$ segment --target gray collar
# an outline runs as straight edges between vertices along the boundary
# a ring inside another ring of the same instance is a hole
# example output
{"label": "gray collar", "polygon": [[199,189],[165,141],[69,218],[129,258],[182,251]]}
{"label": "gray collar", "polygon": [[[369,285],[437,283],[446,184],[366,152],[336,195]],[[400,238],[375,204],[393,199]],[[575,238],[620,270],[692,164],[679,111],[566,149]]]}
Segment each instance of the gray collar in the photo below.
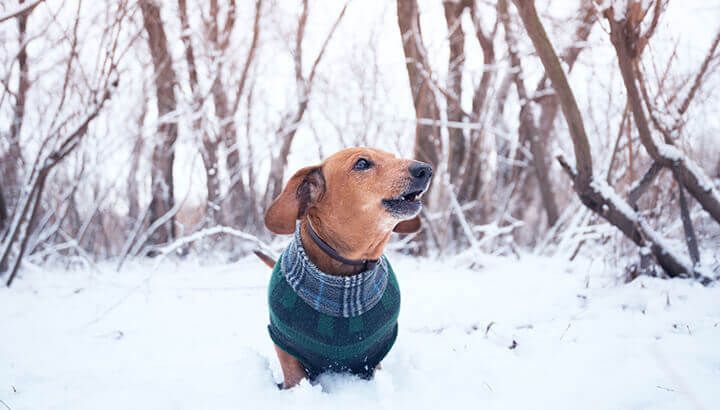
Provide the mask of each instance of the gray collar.
{"label": "gray collar", "polygon": [[304,301],[319,312],[336,317],[353,317],[358,316],[372,309],[380,300],[386,288],[389,276],[388,263],[386,257],[382,256],[374,269],[367,270],[351,276],[337,276],[327,274],[318,269],[308,257],[302,245],[300,237],[300,224],[298,224],[293,239],[283,253],[280,260],[282,273],[289,284]]}

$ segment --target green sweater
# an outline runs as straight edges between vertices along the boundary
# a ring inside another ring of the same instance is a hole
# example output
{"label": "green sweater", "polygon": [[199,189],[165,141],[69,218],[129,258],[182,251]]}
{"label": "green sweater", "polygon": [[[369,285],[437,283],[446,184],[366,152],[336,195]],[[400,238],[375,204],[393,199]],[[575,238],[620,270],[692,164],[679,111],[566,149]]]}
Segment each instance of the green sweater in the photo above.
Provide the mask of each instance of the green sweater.
{"label": "green sweater", "polygon": [[394,272],[388,262],[389,272],[388,284],[380,301],[373,308],[359,316],[345,318],[332,316],[321,313],[314,309],[298,296],[285,279],[279,259],[272,273],[268,292],[270,318],[269,333],[274,343],[283,350],[298,359],[312,379],[325,372],[347,372],[364,377],[371,377],[375,368],[386,355],[394,344],[397,334],[397,322],[400,305],[400,292]]}

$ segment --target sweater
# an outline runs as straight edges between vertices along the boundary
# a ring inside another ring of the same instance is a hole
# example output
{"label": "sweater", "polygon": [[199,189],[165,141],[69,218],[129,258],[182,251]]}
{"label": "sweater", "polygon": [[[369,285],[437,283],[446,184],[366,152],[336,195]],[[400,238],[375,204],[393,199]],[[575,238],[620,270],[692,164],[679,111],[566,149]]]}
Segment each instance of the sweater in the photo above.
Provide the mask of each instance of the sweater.
{"label": "sweater", "polygon": [[302,364],[311,380],[325,372],[347,372],[366,378],[371,377],[375,368],[389,352],[397,337],[397,322],[400,305],[400,293],[395,275],[387,259],[383,255],[383,261],[388,271],[387,285],[377,303],[359,315],[344,317],[324,313],[314,308],[296,292],[288,281],[288,274],[293,277],[292,272],[284,272],[282,258],[287,257],[284,253],[276,264],[271,277],[268,292],[270,323],[268,327],[270,337],[277,346],[297,359]]}

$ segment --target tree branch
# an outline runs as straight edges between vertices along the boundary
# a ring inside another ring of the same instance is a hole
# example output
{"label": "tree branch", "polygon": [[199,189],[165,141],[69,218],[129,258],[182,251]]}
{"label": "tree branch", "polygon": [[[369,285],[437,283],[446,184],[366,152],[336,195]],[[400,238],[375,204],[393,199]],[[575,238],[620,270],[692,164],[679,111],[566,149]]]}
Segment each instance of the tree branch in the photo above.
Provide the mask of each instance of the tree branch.
{"label": "tree branch", "polygon": [[589,143],[580,112],[560,62],[537,14],[533,0],[514,0],[524,25],[557,95],[566,120],[576,156],[577,167],[573,168],[565,161],[561,161],[562,168],[574,175],[574,188],[583,203],[589,208],[615,226],[637,245],[641,247],[649,245],[658,262],[670,276],[678,276],[684,274],[697,274],[691,263],[665,246],[664,240],[647,225],[628,204],[624,201],[603,181],[594,180],[592,173],[592,160],[590,154]]}
{"label": "tree branch", "polygon": [[15,9],[3,15],[0,15],[0,23],[14,18],[28,15],[34,8],[46,0],[34,0],[36,1],[26,4],[21,4]]}

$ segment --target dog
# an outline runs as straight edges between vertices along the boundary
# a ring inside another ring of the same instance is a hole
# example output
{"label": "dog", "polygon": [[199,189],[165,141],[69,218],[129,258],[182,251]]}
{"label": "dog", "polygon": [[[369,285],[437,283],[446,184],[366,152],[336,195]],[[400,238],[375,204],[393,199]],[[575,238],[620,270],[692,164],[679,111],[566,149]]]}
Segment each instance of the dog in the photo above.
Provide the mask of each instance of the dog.
{"label": "dog", "polygon": [[289,389],[308,377],[311,381],[325,372],[344,372],[370,379],[394,343],[397,333],[397,320],[400,304],[400,293],[394,273],[383,251],[393,232],[408,234],[420,230],[421,197],[428,189],[432,175],[432,167],[426,163],[397,157],[384,151],[368,148],[348,148],[335,153],[320,164],[299,169],[289,180],[283,190],[266,211],[264,221],[267,228],[275,234],[294,234],[294,238],[277,261],[259,251],[255,253],[273,270],[268,293],[270,315],[269,334],[274,343],[283,374],[283,382],[277,387]]}

